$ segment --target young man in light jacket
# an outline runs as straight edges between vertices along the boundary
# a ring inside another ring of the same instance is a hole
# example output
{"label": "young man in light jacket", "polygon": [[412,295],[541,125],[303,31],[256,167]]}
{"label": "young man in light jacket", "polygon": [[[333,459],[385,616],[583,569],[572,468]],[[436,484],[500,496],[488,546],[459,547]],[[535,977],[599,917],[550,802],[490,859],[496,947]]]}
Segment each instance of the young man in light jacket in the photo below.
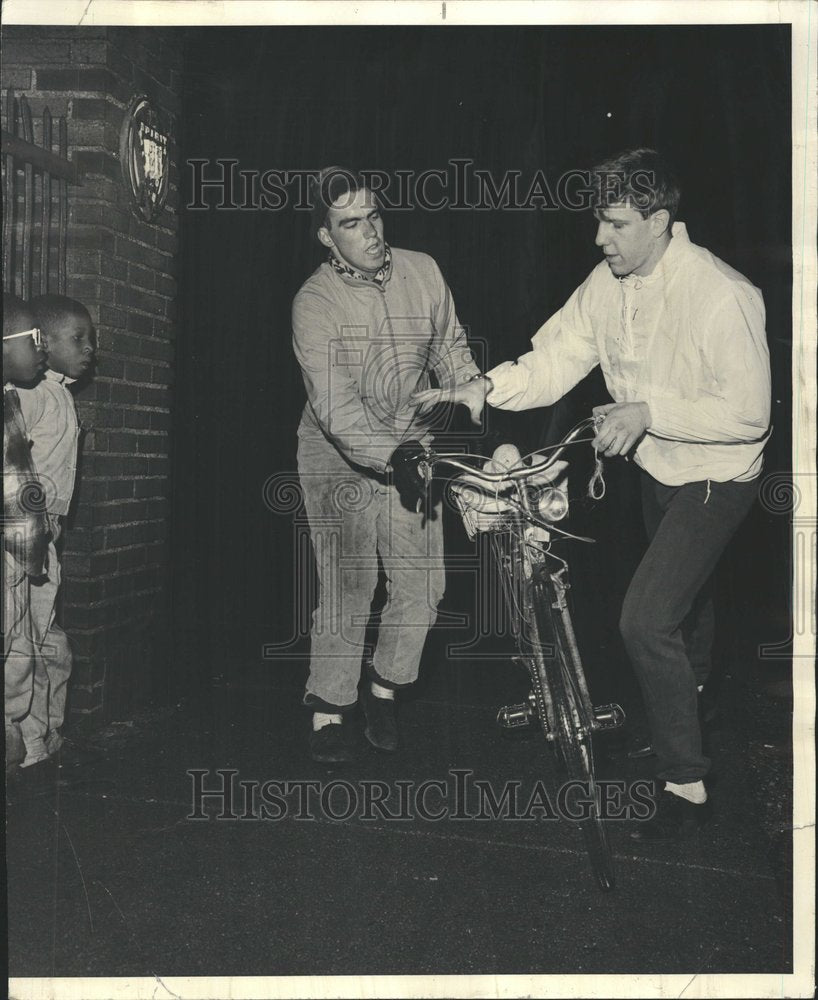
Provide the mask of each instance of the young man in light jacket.
{"label": "young man in light jacket", "polygon": [[594,444],[605,456],[632,455],[641,472],[643,515],[650,544],[626,593],[619,627],[643,692],[656,762],[656,776],[665,782],[656,817],[631,833],[641,841],[674,839],[692,834],[710,813],[703,779],[711,766],[703,751],[696,697],[709,673],[714,620],[708,582],[722,552],[754,501],[769,429],[771,384],[762,294],[744,277],[705,249],[691,243],[684,224],[675,222],[680,189],[662,157],[651,149],[630,150],[595,168],[597,243],[606,258],[532,338],[532,352],[492,369],[485,377],[453,390],[426,390],[414,395],[414,401],[427,404],[446,399],[467,404],[476,420],[485,403],[516,411],[553,404],[599,364],[614,402],[594,409],[601,421]]}
{"label": "young man in light jacket", "polygon": [[[432,373],[440,387],[452,387],[478,374],[448,288],[435,261],[428,255],[387,246],[378,200],[352,172],[334,166],[321,172],[313,192],[313,231],[329,255],[298,291],[292,309],[294,350],[302,370],[308,398],[299,427],[298,467],[319,577],[319,602],[312,619],[310,672],[304,702],[314,710],[309,752],[321,763],[351,760],[356,751],[344,718],[356,704],[363,660],[369,673],[362,694],[367,740],[379,750],[394,751],[399,743],[394,710],[395,691],[416,680],[422,651],[445,587],[441,516],[427,499],[416,461],[430,438],[421,410],[409,401],[412,392],[431,386]],[[386,577],[387,603],[380,616],[377,644],[370,658],[363,639],[379,573],[379,560]]]}

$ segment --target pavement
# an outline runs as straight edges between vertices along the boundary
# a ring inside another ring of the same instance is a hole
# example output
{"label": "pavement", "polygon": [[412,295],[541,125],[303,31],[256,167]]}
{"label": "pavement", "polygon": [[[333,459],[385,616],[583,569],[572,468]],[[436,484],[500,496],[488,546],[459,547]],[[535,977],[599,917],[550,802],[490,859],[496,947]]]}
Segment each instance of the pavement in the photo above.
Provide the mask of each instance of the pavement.
{"label": "pavement", "polygon": [[[715,768],[715,819],[690,844],[643,847],[628,839],[628,821],[609,823],[617,870],[617,889],[607,894],[596,889],[578,832],[562,820],[478,817],[474,780],[486,781],[497,794],[508,780],[518,780],[518,800],[527,804],[539,779],[551,793],[558,772],[542,738],[510,739],[495,727],[497,706],[523,699],[528,687],[522,670],[507,661],[452,664],[439,648],[428,648],[421,683],[400,701],[401,752],[390,757],[369,749],[353,764],[324,766],[306,756],[308,716],[300,704],[305,667],[295,664],[250,664],[214,680],[197,703],[155,710],[83,737],[70,733],[53,773],[37,789],[13,780],[7,790],[9,973],[11,977],[584,973],[785,973],[793,969],[786,829],[791,782],[786,737],[789,706],[757,692],[727,691],[720,723],[708,738]],[[646,774],[645,765],[612,760],[603,741],[596,750],[600,777],[631,782]],[[209,789],[222,787],[218,770],[234,770],[232,803],[216,798],[194,803],[194,781]],[[318,782],[318,791],[283,796],[281,786],[260,787],[265,781]],[[427,788],[425,819],[414,795],[422,781],[444,782]],[[761,739],[752,712],[774,719]],[[456,781],[466,782],[472,798],[455,799]],[[385,801],[390,820],[371,804],[379,795]],[[427,818],[447,806],[444,818]]]}

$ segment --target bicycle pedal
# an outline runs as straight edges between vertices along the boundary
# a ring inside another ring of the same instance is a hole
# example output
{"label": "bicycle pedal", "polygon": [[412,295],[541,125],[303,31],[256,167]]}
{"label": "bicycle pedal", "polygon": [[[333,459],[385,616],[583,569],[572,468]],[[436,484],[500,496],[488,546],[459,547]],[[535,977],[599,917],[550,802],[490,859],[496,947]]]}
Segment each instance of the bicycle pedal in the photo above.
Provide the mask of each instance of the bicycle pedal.
{"label": "bicycle pedal", "polygon": [[611,730],[620,728],[624,723],[626,719],[625,713],[621,706],[615,703],[603,705],[594,707],[593,711],[595,723],[595,728],[601,730]]}
{"label": "bicycle pedal", "polygon": [[538,713],[532,696],[529,696],[529,700],[522,703],[501,707],[498,712],[497,722],[500,727],[506,730],[518,730],[528,727],[538,719]]}

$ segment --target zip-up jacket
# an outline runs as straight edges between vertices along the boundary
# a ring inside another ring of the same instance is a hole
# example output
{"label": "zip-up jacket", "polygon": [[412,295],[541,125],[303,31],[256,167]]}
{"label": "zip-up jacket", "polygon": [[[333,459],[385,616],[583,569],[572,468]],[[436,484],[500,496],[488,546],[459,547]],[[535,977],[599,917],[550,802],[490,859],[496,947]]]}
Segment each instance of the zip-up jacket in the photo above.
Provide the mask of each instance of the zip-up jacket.
{"label": "zip-up jacket", "polygon": [[325,437],[349,462],[385,473],[391,454],[402,441],[417,439],[426,444],[422,409],[408,403],[413,391],[430,387],[432,374],[443,389],[465,381],[478,372],[455,312],[453,298],[435,261],[426,254],[393,248],[391,268],[383,285],[337,271],[327,262],[321,264],[296,294],[292,311],[294,349],[303,374],[308,399],[299,428],[300,438]]}

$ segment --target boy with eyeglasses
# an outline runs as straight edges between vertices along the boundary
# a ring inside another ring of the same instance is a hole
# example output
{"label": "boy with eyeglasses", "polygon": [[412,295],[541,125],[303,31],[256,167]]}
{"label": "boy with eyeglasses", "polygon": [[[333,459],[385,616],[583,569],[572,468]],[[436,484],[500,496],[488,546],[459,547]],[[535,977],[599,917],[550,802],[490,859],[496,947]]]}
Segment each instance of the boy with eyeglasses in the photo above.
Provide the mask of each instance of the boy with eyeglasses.
{"label": "boy with eyeglasses", "polygon": [[95,354],[95,333],[89,313],[81,303],[65,296],[45,295],[32,300],[31,306],[36,324],[42,332],[48,365],[43,380],[31,389],[20,389],[21,410],[32,442],[32,455],[44,487],[44,506],[51,534],[47,577],[31,584],[31,613],[36,649],[33,691],[30,712],[19,722],[27,754],[22,769],[46,764],[60,750],[68,682],[72,667],[72,657],[68,637],[55,621],[56,602],[61,580],[60,561],[56,546],[72,499],[76,474],[79,428],[74,399],[69,386],[90,373]]}
{"label": "boy with eyeglasses", "polygon": [[3,454],[4,495],[3,566],[4,577],[3,604],[6,769],[9,774],[24,759],[25,753],[18,720],[28,712],[31,703],[34,662],[30,600],[30,582],[44,574],[47,549],[47,524],[41,506],[42,488],[32,460],[28,436],[20,408],[18,386],[33,385],[41,377],[45,362],[40,330],[35,327],[32,311],[15,295],[5,295],[3,310],[4,431]]}

